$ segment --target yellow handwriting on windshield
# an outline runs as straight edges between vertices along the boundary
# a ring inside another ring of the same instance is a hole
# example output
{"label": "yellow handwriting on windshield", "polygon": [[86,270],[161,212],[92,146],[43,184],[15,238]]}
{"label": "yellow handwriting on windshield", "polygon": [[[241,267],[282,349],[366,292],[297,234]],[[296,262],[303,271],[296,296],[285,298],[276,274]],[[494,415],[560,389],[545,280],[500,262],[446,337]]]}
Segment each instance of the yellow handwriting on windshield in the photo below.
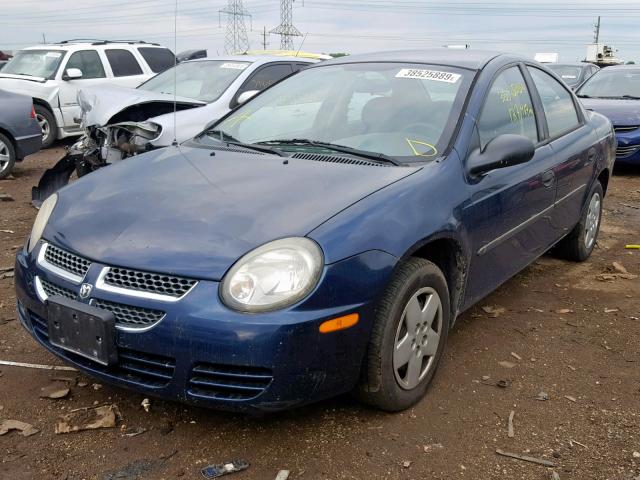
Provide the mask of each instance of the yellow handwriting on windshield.
{"label": "yellow handwriting on windshield", "polygon": [[415,156],[427,157],[431,157],[437,155],[437,151],[436,147],[431,144],[422,141],[405,138],[412,151]]}

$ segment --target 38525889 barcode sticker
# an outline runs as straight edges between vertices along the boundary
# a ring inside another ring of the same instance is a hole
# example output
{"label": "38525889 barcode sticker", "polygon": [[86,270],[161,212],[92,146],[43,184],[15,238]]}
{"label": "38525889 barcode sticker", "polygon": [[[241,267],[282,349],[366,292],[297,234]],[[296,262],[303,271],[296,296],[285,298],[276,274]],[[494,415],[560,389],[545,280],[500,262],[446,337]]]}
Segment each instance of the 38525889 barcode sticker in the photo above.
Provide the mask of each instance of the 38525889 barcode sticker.
{"label": "38525889 barcode sticker", "polygon": [[434,70],[416,69],[401,69],[396,75],[397,78],[405,78],[429,80],[451,83],[456,83],[460,79],[461,75],[459,74],[448,72]]}

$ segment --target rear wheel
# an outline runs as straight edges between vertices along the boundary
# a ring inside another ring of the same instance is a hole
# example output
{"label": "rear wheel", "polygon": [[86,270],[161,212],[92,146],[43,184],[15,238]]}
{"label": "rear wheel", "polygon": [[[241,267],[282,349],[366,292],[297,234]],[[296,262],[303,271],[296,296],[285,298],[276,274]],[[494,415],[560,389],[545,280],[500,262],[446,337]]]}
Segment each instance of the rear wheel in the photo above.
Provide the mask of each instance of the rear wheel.
{"label": "rear wheel", "polygon": [[9,176],[14,166],[16,160],[16,156],[15,149],[12,143],[9,138],[2,134],[0,134],[0,179],[3,179]]}
{"label": "rear wheel", "polygon": [[384,294],[377,310],[362,379],[358,392],[363,401],[386,411],[399,411],[410,407],[424,396],[436,370],[444,350],[450,323],[450,311],[448,287],[443,274],[434,264],[424,259],[413,258],[400,265]]}
{"label": "rear wheel", "polygon": [[596,181],[589,195],[587,205],[578,224],[574,228],[558,245],[556,250],[560,257],[570,260],[581,262],[586,260],[591,254],[595,246],[600,227],[603,201],[603,190],[599,181]]}
{"label": "rear wheel", "polygon": [[52,145],[56,138],[57,125],[53,113],[47,108],[41,105],[36,104],[34,107],[36,114],[36,118],[42,131],[42,148],[47,148]]}

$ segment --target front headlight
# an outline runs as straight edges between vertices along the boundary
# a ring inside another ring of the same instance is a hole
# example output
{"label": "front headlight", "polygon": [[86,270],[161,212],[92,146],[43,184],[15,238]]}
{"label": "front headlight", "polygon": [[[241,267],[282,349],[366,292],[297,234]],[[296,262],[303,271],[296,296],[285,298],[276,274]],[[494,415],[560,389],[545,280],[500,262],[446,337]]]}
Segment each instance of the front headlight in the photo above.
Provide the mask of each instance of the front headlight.
{"label": "front headlight", "polygon": [[321,249],[314,241],[301,237],[296,237],[273,241],[257,248],[240,259],[225,276],[221,284],[221,297],[225,304],[234,309],[246,312],[263,312],[287,307],[301,300],[314,289],[321,275],[324,262]]}
{"label": "front headlight", "polygon": [[29,239],[27,249],[29,253],[33,250],[38,242],[41,238],[48,221],[57,203],[58,195],[54,193],[43,202],[35,219]]}

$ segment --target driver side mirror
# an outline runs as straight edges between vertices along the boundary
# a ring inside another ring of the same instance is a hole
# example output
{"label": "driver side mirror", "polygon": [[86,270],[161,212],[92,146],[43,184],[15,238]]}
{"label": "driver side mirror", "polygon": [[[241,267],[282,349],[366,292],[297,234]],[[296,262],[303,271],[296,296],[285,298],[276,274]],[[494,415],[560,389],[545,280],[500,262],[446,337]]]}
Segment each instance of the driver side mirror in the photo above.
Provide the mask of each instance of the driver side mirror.
{"label": "driver side mirror", "polygon": [[528,138],[521,135],[511,134],[504,134],[496,137],[489,142],[485,147],[484,151],[477,149],[470,154],[468,160],[468,170],[471,175],[478,176],[491,170],[513,166],[525,163],[533,158],[535,151],[535,147],[532,141]]}
{"label": "driver side mirror", "polygon": [[256,95],[261,92],[258,90],[248,90],[239,95],[237,99],[237,106],[241,105],[245,103]]}
{"label": "driver side mirror", "polygon": [[62,78],[64,80],[73,80],[82,78],[83,74],[83,73],[80,69],[76,68],[69,68],[67,69],[66,69],[64,74]]}

